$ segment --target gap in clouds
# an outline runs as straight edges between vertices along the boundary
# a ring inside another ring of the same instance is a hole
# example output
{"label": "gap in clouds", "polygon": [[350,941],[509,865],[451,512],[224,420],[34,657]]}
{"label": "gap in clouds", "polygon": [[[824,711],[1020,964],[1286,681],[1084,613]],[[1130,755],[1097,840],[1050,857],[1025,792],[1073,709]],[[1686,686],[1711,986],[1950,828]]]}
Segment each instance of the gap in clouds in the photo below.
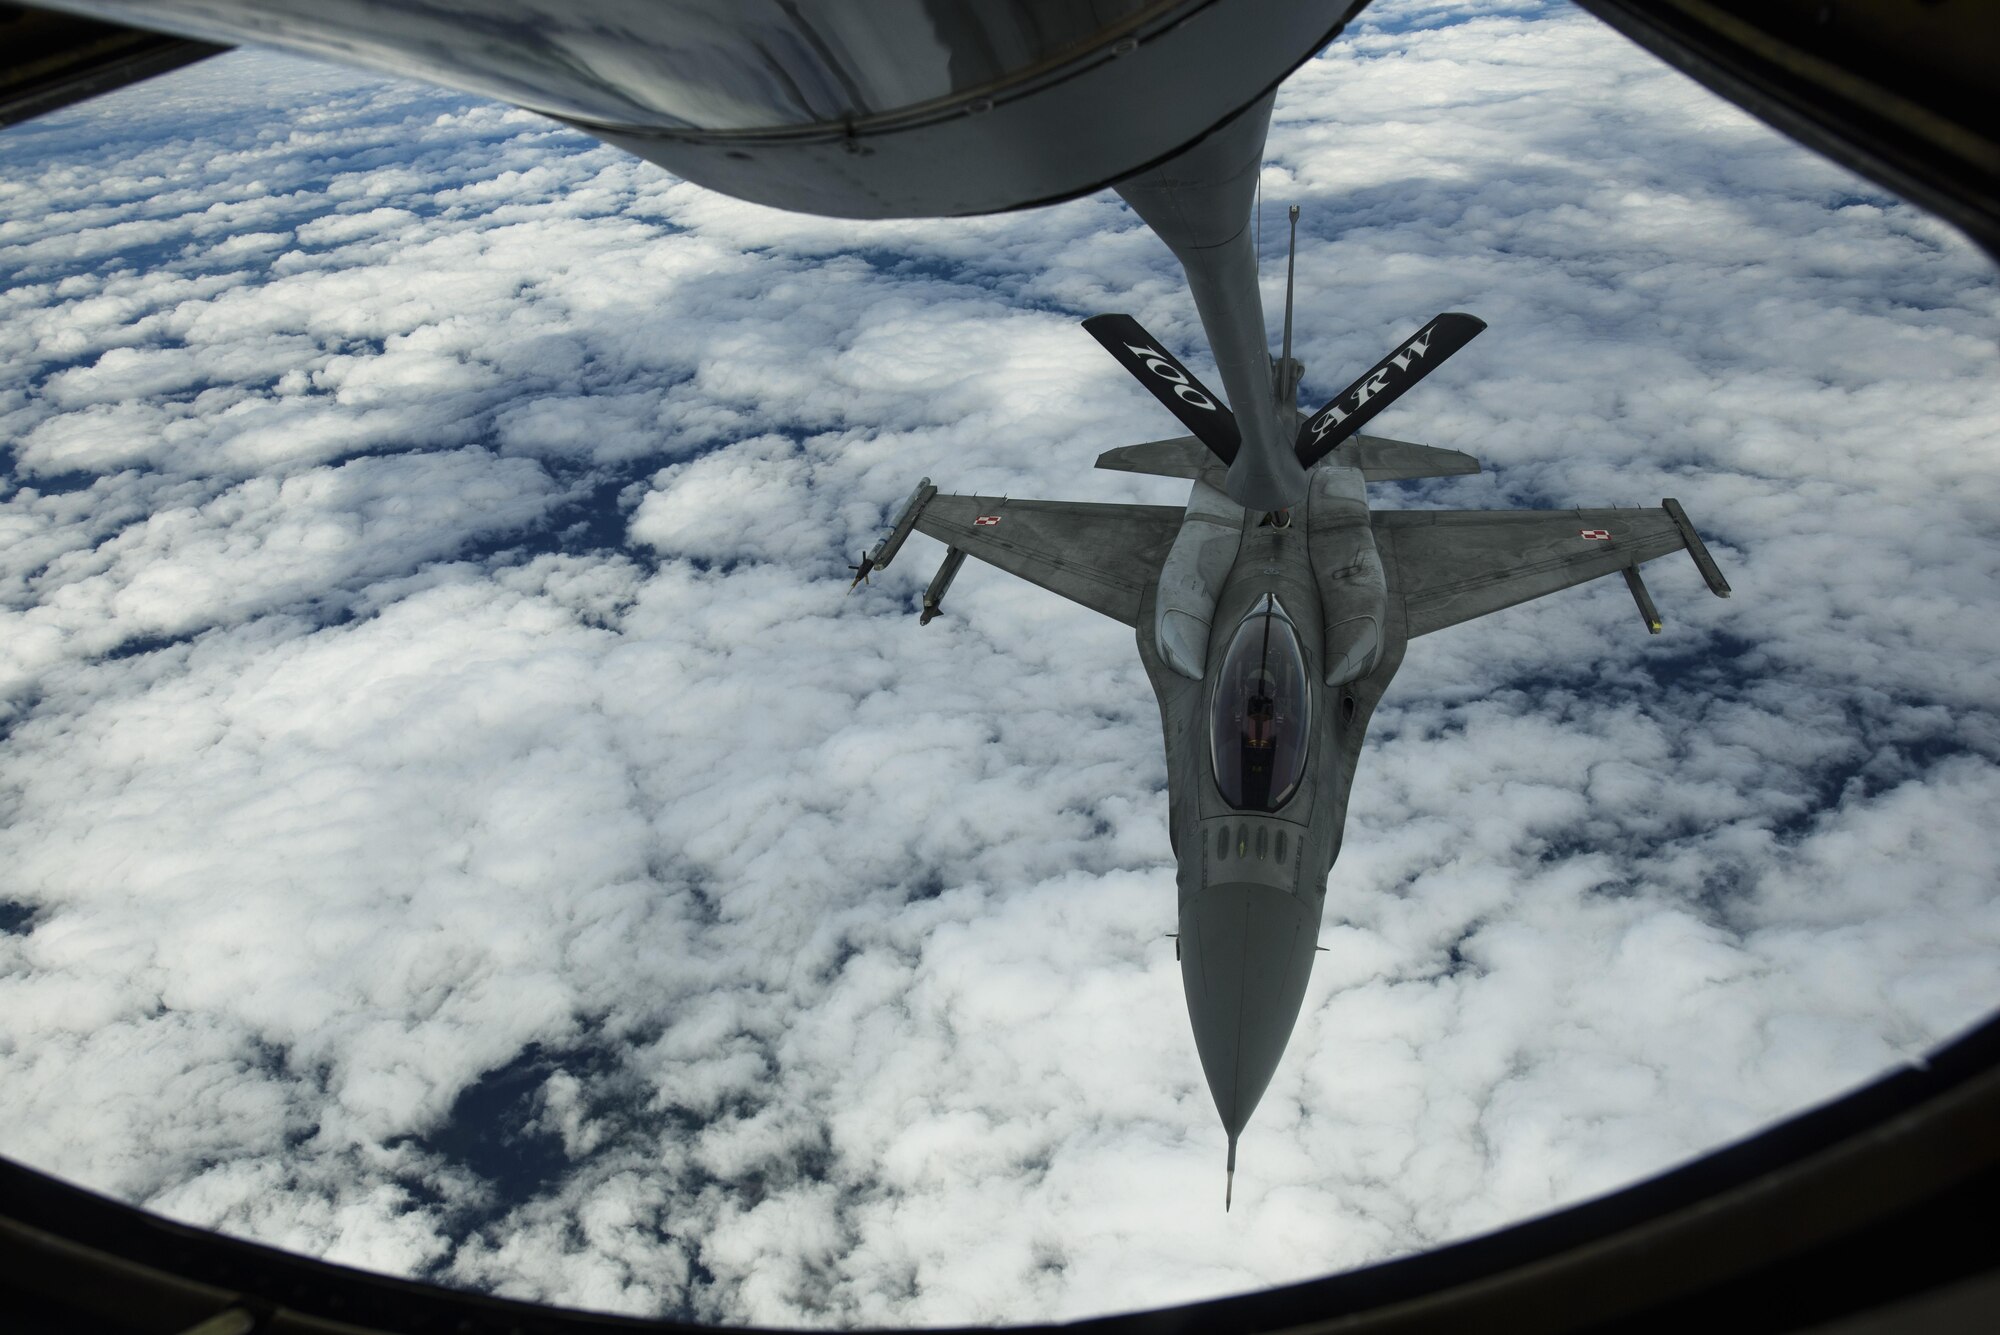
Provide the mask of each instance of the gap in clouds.
{"label": "gap in clouds", "polygon": [[1648,569],[1669,632],[1648,638],[1614,582],[1418,641],[1373,728],[1301,1027],[1246,1142],[1236,1215],[1210,1211],[1221,1148],[1180,1005],[1157,715],[1125,630],[984,568],[961,574],[946,618],[919,632],[908,615],[938,553],[930,542],[850,598],[842,569],[923,474],[950,490],[1167,503],[1181,484],[1088,470],[1097,451],[1173,429],[1074,326],[1083,314],[1125,308],[1185,353],[1201,335],[1172,259],[1111,195],[999,218],[862,225],[776,213],[709,194],[522,112],[263,56],[236,54],[0,136],[6,661],[13,714],[0,772],[9,881],[0,923],[0,1150],[174,1216],[356,1264],[544,1300],[712,1319],[823,1326],[1070,1316],[1278,1283],[1437,1244],[1654,1172],[1915,1054],[1983,1011],[1995,994],[1993,631],[1962,608],[1993,603],[1995,285],[1989,268],[1940,226],[1791,147],[1566,8],[1378,5],[1281,95],[1263,190],[1301,219],[1298,351],[1329,393],[1437,309],[1473,309],[1493,325],[1380,429],[1479,454],[1485,475],[1377,490],[1381,506],[1560,506],[1682,498],[1738,590],[1716,603],[1684,560]]}

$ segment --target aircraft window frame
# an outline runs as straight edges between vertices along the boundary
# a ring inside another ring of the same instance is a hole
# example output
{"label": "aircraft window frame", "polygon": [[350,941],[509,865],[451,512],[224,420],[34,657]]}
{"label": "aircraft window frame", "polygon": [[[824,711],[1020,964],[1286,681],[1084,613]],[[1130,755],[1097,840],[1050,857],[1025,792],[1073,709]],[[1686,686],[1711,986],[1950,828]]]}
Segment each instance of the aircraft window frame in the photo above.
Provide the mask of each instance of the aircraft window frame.
{"label": "aircraft window frame", "polygon": [[1295,624],[1273,594],[1268,594],[1243,617],[1227,648],[1210,699],[1211,774],[1224,801],[1234,810],[1276,812],[1293,799],[1302,783],[1310,745],[1312,688]]}

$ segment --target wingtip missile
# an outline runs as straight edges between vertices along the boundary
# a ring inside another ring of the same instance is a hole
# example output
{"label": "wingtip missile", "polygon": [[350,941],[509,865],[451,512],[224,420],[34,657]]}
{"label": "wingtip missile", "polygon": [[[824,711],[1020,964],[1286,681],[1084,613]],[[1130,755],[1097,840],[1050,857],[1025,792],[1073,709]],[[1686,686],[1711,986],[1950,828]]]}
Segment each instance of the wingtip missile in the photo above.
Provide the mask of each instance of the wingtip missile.
{"label": "wingtip missile", "polygon": [[886,568],[894,558],[910,534],[923,508],[938,491],[926,476],[917,485],[901,509],[889,535],[870,550],[864,551],[858,563],[847,567],[855,573],[848,592],[869,580],[870,573]]}
{"label": "wingtip missile", "polygon": [[1704,581],[1715,596],[1727,598],[1731,595],[1731,589],[1679,502],[1672,498],[1664,498],[1661,504],[1679,530],[1688,551]]}

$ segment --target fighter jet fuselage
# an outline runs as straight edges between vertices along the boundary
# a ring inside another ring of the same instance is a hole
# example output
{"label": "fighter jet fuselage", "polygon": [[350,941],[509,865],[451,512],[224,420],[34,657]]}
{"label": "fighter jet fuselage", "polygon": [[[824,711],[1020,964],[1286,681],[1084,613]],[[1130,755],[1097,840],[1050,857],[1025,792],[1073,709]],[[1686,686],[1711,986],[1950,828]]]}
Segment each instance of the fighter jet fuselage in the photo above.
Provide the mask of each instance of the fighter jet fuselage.
{"label": "fighter jet fuselage", "polygon": [[[1252,516],[1229,503],[1212,475],[1195,480],[1186,518],[1154,589],[1153,634],[1138,634],[1140,652],[1160,705],[1168,755],[1170,833],[1178,864],[1178,955],[1197,1048],[1231,1147],[1271,1080],[1298,1014],[1313,961],[1328,875],[1338,854],[1353,771],[1342,737],[1359,739],[1367,720],[1351,684],[1379,664],[1386,608],[1382,566],[1370,531],[1362,476],[1345,462],[1315,470],[1306,506],[1284,516]],[[1227,547],[1234,527],[1236,552],[1213,591],[1200,584],[1199,554],[1205,544]],[[1204,601],[1210,610],[1205,638],[1193,624]],[[1194,576],[1176,587],[1177,562]],[[1160,611],[1178,593],[1181,605]]]}

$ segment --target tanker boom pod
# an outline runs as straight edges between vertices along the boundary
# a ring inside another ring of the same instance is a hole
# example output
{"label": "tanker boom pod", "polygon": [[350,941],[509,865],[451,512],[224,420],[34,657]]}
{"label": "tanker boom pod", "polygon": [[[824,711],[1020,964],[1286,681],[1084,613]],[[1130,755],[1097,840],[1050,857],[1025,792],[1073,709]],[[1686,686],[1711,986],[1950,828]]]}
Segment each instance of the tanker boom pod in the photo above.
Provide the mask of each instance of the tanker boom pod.
{"label": "tanker boom pod", "polygon": [[36,0],[37,6],[222,43],[246,43],[443,85],[550,116],[699,185],[766,206],[842,218],[953,217],[1046,205],[1101,190],[1230,126],[1339,33],[1364,0],[811,0],[473,0],[401,4],[369,0]]}

